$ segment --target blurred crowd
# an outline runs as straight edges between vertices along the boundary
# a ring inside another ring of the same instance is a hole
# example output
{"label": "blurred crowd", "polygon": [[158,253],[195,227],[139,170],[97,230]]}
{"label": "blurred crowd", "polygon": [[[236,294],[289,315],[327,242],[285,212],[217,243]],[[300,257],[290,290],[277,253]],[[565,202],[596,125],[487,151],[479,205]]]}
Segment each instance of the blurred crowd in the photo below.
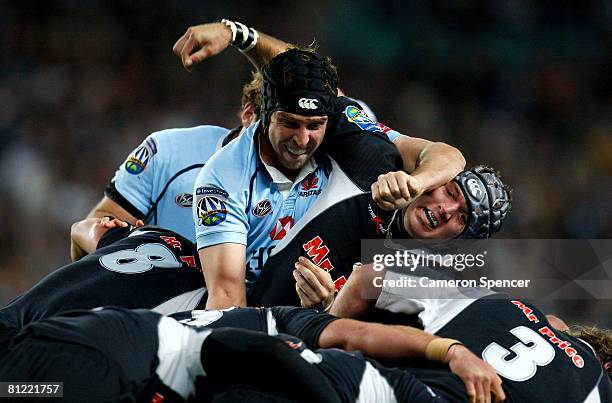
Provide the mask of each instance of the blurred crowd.
{"label": "blurred crowd", "polygon": [[[185,71],[170,49],[188,26],[229,17],[291,42],[306,45],[316,41],[319,50],[337,63],[343,91],[367,102],[383,123],[403,133],[450,143],[462,149],[470,165],[485,162],[499,169],[515,190],[513,211],[500,235],[506,238],[612,238],[612,3],[604,1],[536,4],[526,0],[496,1],[435,1],[429,2],[328,0],[295,2],[197,1],[0,1],[0,207],[3,229],[0,233],[0,304],[23,291],[51,269],[69,262],[69,231],[71,223],[85,216],[99,199],[118,165],[148,133],[165,128],[208,124],[236,127],[241,84],[248,79],[250,67],[233,48],[189,72]],[[590,309],[589,304],[577,303],[568,308],[575,316]],[[612,313],[609,299],[604,312]]]}

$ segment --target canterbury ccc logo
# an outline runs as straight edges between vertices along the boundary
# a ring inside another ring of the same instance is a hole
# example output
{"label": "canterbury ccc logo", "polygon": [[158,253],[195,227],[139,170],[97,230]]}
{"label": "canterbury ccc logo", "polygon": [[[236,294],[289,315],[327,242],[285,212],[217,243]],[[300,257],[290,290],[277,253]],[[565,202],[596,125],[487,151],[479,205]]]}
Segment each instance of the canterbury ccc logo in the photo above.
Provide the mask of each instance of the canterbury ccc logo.
{"label": "canterbury ccc logo", "polygon": [[473,197],[478,198],[482,195],[482,190],[480,186],[476,180],[474,179],[468,179],[467,184],[468,188]]}
{"label": "canterbury ccc logo", "polygon": [[313,110],[318,108],[317,102],[319,102],[315,99],[301,98],[298,101],[298,106],[303,109],[309,109]]}

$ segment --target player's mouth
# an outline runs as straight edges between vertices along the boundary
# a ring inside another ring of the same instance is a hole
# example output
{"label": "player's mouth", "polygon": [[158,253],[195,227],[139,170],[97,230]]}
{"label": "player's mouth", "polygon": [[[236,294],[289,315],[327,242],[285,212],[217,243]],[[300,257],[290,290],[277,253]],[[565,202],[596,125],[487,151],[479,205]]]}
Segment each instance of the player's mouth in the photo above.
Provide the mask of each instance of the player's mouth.
{"label": "player's mouth", "polygon": [[434,229],[438,228],[439,222],[434,213],[430,210],[426,208],[423,208],[426,217],[430,227]]}
{"label": "player's mouth", "polygon": [[306,154],[308,150],[306,148],[302,148],[288,144],[285,144],[285,146],[288,152],[293,155],[296,156],[300,156]]}

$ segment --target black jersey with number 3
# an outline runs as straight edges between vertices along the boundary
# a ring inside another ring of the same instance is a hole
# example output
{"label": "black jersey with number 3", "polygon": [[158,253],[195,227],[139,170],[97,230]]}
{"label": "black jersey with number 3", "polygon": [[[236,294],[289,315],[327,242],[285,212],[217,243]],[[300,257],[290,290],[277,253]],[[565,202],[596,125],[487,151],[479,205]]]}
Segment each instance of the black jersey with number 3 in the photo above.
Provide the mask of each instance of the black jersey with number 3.
{"label": "black jersey with number 3", "polygon": [[590,346],[581,340],[554,329],[548,322],[544,314],[534,306],[523,301],[498,294],[475,301],[441,328],[436,335],[460,340],[471,350],[493,366],[501,377],[509,402],[586,402],[590,403],[609,402],[612,398],[609,394],[610,380]]}
{"label": "black jersey with number 3", "polygon": [[139,308],[154,309],[161,313],[177,312],[196,308],[205,290],[198,255],[192,243],[174,232],[153,227],[143,227],[130,232],[125,228],[110,229],[100,241],[97,250],[78,261],[58,269],[46,276],[32,288],[0,310],[0,324],[20,328],[34,321],[74,309],[89,309],[101,306],[115,305],[127,308]]}

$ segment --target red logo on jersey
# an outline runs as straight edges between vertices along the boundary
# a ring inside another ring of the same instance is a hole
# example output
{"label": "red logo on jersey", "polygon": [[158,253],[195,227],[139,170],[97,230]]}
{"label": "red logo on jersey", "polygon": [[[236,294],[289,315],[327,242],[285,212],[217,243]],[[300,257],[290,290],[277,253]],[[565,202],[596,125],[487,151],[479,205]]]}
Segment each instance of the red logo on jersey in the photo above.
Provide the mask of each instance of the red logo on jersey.
{"label": "red logo on jersey", "polygon": [[152,396],[151,401],[151,403],[162,403],[165,399],[165,397],[159,393],[157,392]]}
{"label": "red logo on jersey", "polygon": [[293,350],[298,349],[304,344],[301,341],[297,343],[291,342],[293,341],[285,340],[286,344],[290,346]]}
{"label": "red logo on jersey", "polygon": [[371,219],[374,223],[376,231],[376,234],[384,233],[387,231],[386,230],[383,226],[384,220],[379,217],[374,211],[371,205],[369,203],[368,207],[368,211],[370,215]]}
{"label": "red logo on jersey", "polygon": [[174,237],[160,236],[161,239],[169,245],[180,250],[181,250],[181,243]]}
{"label": "red logo on jersey", "polygon": [[303,190],[305,191],[315,189],[317,188],[319,179],[314,173],[310,173],[302,182],[301,185]]}
{"label": "red logo on jersey", "polygon": [[329,248],[323,244],[323,241],[320,236],[316,236],[316,237],[307,242],[308,243],[303,244],[303,248],[306,252],[308,256],[312,258],[314,263],[321,268],[329,272],[334,269],[334,267],[326,256],[327,256],[329,252]]}
{"label": "red logo on jersey", "polygon": [[292,216],[287,216],[279,219],[276,224],[274,228],[270,231],[269,235],[271,239],[277,241],[283,239],[287,233],[294,225],[294,220]]}
{"label": "red logo on jersey", "polygon": [[195,268],[197,267],[196,265],[196,261],[194,256],[181,256],[180,259],[183,262],[187,264],[187,266]]}
{"label": "red logo on jersey", "polygon": [[334,281],[335,288],[336,292],[339,292],[347,281],[345,277],[346,276],[341,276],[341,277]]}

